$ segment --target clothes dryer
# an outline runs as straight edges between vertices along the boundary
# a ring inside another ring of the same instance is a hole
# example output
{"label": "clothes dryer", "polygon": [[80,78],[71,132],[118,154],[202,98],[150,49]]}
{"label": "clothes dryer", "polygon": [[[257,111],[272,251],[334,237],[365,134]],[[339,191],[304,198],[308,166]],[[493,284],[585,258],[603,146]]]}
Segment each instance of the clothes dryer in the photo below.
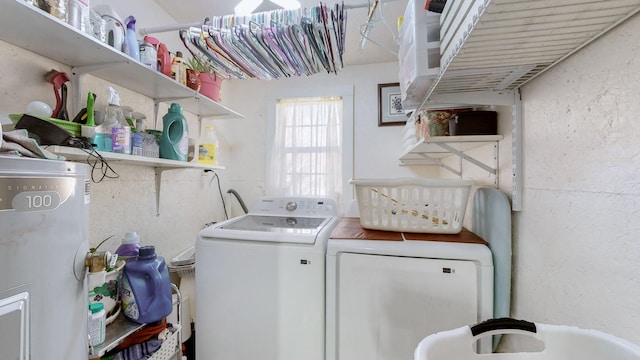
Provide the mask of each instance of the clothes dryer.
{"label": "clothes dryer", "polygon": [[[367,230],[360,228],[359,218],[342,218],[331,236],[327,251],[327,313],[326,360],[341,360],[383,359],[388,360],[412,359],[415,348],[423,338],[433,333],[488,319],[493,316],[493,264],[491,251],[483,240],[465,229],[458,235],[414,234]],[[490,350],[490,340],[482,345],[484,351]]]}

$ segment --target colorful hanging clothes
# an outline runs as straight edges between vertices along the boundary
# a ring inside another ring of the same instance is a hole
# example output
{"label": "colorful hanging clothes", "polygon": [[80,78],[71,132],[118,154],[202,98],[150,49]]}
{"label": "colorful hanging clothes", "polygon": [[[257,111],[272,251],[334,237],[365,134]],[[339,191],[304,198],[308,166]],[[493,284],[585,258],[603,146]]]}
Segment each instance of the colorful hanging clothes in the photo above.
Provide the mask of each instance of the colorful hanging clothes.
{"label": "colorful hanging clothes", "polygon": [[246,16],[231,16],[213,17],[211,21],[200,28],[191,28],[180,31],[180,39],[198,63],[205,63],[217,74],[228,79],[274,79],[297,76],[308,76],[324,71],[328,73],[338,73],[344,66],[343,60],[347,17],[343,3],[328,7],[320,2],[321,5],[307,9],[269,11]]}

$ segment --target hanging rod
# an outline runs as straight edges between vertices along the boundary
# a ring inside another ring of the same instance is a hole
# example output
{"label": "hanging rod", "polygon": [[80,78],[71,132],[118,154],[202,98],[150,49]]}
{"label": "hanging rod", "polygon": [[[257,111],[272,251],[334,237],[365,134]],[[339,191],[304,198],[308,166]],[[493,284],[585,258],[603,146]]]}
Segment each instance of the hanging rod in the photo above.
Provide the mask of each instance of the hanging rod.
{"label": "hanging rod", "polygon": [[[158,33],[174,31],[184,29],[191,27],[199,27],[204,24],[201,22],[194,22],[196,23],[182,24],[178,24],[159,26],[143,27],[138,30],[139,34],[143,36]],[[344,5],[344,9],[368,8],[370,6],[369,2],[361,3],[360,4]],[[385,3],[394,1],[398,0],[380,0],[380,3]]]}

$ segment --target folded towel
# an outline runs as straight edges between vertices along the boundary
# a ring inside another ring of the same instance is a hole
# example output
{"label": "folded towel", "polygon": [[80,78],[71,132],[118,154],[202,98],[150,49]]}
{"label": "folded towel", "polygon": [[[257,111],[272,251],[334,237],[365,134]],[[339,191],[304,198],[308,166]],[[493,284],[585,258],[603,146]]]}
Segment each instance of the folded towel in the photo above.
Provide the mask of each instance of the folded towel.
{"label": "folded towel", "polygon": [[27,129],[17,129],[12,131],[2,133],[3,142],[0,142],[0,152],[5,154],[30,157],[35,158],[39,158],[59,160],[65,160],[64,156],[59,156],[41,147],[36,140],[29,138]]}

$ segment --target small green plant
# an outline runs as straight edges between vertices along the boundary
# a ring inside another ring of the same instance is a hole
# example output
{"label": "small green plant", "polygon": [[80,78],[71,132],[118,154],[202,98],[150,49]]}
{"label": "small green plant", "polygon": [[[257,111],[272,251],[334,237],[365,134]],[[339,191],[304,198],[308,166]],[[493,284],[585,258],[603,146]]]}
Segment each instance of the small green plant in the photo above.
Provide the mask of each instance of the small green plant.
{"label": "small green plant", "polygon": [[208,62],[209,61],[205,60],[195,57],[191,57],[187,62],[187,66],[191,69],[195,70],[201,73],[211,73],[212,71],[211,67]]}
{"label": "small green plant", "polygon": [[[92,254],[97,252],[100,247],[101,246],[110,239],[114,237],[116,235],[112,235],[104,239],[94,247],[90,248],[88,252]],[[133,258],[136,256],[118,256],[118,261],[123,260],[130,259],[128,258]],[[113,270],[113,268],[107,264],[106,263],[105,270],[107,272],[109,272]]]}
{"label": "small green plant", "polygon": [[102,245],[107,241],[115,236],[116,235],[112,235],[104,239],[94,247],[90,248],[89,251],[89,252],[93,254],[93,253],[97,252],[97,251],[101,245]]}

